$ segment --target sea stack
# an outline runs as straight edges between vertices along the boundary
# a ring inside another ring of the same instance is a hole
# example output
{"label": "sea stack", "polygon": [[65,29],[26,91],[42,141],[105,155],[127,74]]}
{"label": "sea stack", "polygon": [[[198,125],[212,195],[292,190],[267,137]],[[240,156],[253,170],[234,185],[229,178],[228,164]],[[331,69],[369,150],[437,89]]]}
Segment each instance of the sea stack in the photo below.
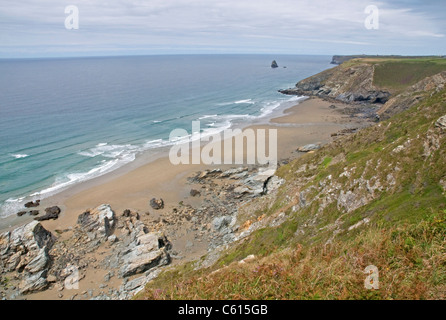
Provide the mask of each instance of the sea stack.
{"label": "sea stack", "polygon": [[276,61],[274,59],[271,64],[271,68],[278,68],[278,65]]}

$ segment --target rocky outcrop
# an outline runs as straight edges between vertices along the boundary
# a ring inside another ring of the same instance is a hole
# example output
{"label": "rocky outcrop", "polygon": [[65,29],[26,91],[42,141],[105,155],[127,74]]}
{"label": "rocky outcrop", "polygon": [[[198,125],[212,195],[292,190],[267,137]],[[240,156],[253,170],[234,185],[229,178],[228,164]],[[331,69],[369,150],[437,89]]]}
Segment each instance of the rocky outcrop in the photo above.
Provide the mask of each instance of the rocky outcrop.
{"label": "rocky outcrop", "polygon": [[278,65],[276,61],[274,59],[271,64],[271,68],[278,68]]}
{"label": "rocky outcrop", "polygon": [[55,238],[50,232],[43,228],[39,222],[34,221],[24,226],[19,227],[10,232],[0,235],[0,273],[17,272],[22,280],[19,286],[19,290],[21,294],[26,294],[44,289],[48,284],[46,279],[50,258],[48,254],[49,250],[55,242]]}
{"label": "rocky outcrop", "polygon": [[104,204],[94,209],[86,211],[79,216],[77,222],[80,226],[82,230],[86,232],[88,236],[91,240],[98,239],[105,239],[113,233],[113,229],[115,225],[116,216],[114,212],[108,204]]}
{"label": "rocky outcrop", "polygon": [[373,85],[374,66],[370,64],[364,63],[347,67],[341,66],[326,70],[316,75],[312,76],[297,83],[295,88],[280,90],[281,93],[291,95],[316,96],[328,99],[341,101],[347,103],[359,103],[384,104],[390,98],[391,93],[385,90],[381,90]]}

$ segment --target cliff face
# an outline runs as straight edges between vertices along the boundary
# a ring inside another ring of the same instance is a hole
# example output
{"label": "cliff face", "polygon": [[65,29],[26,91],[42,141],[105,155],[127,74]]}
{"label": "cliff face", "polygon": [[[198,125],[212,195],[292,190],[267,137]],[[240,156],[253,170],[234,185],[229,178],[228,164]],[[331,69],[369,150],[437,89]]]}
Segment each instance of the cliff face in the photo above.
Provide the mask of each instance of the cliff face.
{"label": "cliff face", "polygon": [[[376,77],[381,78],[383,76],[376,71],[378,64],[365,60],[355,60],[325,71],[298,82],[295,88],[278,91],[284,94],[295,95],[316,96],[324,99],[341,101],[347,103],[371,105],[379,106],[377,114],[381,120],[390,118],[392,116],[408,109],[428,97],[428,93],[433,91],[437,92],[443,89],[446,83],[446,70],[424,78],[414,84],[403,89],[389,89],[378,86],[374,83]],[[398,69],[393,70],[391,65],[386,71],[392,73],[399,73]],[[410,64],[406,67],[410,68]]]}
{"label": "cliff face", "polygon": [[317,96],[323,98],[337,100],[348,103],[376,103],[383,104],[390,98],[391,94],[389,91],[380,89],[373,85],[374,65],[365,63],[351,66],[339,66],[322,72],[318,74],[303,80],[297,83],[295,88],[279,90],[282,94],[295,95]]}

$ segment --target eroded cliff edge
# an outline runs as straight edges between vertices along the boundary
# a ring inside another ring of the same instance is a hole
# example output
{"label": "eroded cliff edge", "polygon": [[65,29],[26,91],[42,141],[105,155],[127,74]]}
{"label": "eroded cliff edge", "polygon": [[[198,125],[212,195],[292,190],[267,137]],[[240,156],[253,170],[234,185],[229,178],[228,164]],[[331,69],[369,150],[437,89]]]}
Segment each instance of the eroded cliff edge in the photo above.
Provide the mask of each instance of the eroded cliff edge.
{"label": "eroded cliff edge", "polygon": [[[446,67],[440,59],[414,61],[406,59],[399,60],[391,59],[368,59],[354,59],[305,79],[298,82],[294,88],[279,90],[281,93],[289,95],[314,96],[329,100],[374,107],[378,119],[386,119],[411,107],[426,97],[426,92],[433,90],[440,91],[446,83]],[[390,85],[383,85],[382,79],[388,79],[390,74],[395,81]]]}

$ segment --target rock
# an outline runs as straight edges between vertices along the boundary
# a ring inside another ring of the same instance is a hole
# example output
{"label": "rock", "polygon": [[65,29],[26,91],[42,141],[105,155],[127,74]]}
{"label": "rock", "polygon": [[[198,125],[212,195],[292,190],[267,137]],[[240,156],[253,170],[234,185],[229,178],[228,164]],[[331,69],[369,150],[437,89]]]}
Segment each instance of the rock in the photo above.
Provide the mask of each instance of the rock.
{"label": "rock", "polygon": [[220,177],[223,178],[227,178],[235,175],[239,175],[240,174],[248,171],[248,168],[246,167],[241,167],[239,168],[231,169],[224,172],[220,174]]}
{"label": "rock", "polygon": [[17,212],[17,216],[20,217],[24,215],[25,213],[26,215],[26,211],[19,211],[21,212]]}
{"label": "rock", "polygon": [[117,239],[116,235],[112,235],[108,237],[107,240],[108,242],[112,244],[118,241],[118,237]]}
{"label": "rock", "polygon": [[48,275],[47,280],[49,283],[55,283],[57,281],[57,277],[53,275]]}
{"label": "rock", "polygon": [[190,190],[190,195],[193,197],[199,196],[201,195],[200,191],[193,189]]}
{"label": "rock", "polygon": [[314,144],[309,144],[302,147],[299,147],[297,150],[297,151],[302,152],[308,152],[313,151],[319,149],[320,149],[320,145]]}
{"label": "rock", "polygon": [[46,276],[46,270],[44,270],[40,272],[35,274],[31,274],[25,277],[22,281],[19,286],[19,290],[21,294],[27,294],[45,289],[48,285],[48,283],[45,276]]}
{"label": "rock", "polygon": [[80,226],[82,230],[88,234],[90,239],[92,240],[97,238],[102,239],[106,239],[112,234],[116,221],[114,212],[108,204],[103,204],[94,209],[85,212],[79,215],[77,222]]}
{"label": "rock", "polygon": [[128,209],[126,209],[126,211],[125,209],[122,215],[122,216],[126,217],[130,217],[131,213],[132,212]]}
{"label": "rock", "polygon": [[15,270],[22,281],[19,283],[19,293],[25,294],[45,289],[48,284],[46,277],[47,271],[50,261],[50,257],[47,252],[53,245],[55,241],[55,237],[50,232],[43,228],[39,222],[33,220],[33,222],[17,228],[10,232],[0,235],[0,264],[5,266],[5,271],[10,272]]}
{"label": "rock", "polygon": [[45,269],[49,262],[48,249],[44,246],[38,253],[35,257],[34,259],[33,259],[26,265],[25,270],[30,273],[36,273],[41,271]]}
{"label": "rock", "polygon": [[39,211],[37,210],[31,210],[30,212],[29,210],[29,215],[34,216],[35,216],[39,215]]}
{"label": "rock", "polygon": [[229,226],[232,222],[232,216],[221,216],[223,217],[218,217],[214,219],[212,223],[214,230],[219,231],[220,231],[224,228]]}
{"label": "rock", "polygon": [[[260,168],[257,173],[249,177],[242,181],[243,186],[242,188],[238,188],[234,189],[235,192],[240,193],[249,193],[253,195],[251,196],[256,196],[263,195],[267,193],[267,184],[269,180],[275,173],[276,169],[275,167],[271,168]],[[243,189],[244,187],[248,189]]]}
{"label": "rock", "polygon": [[54,220],[58,219],[58,217],[61,211],[59,207],[55,206],[44,209],[46,213],[46,214],[40,217],[35,218],[35,220],[39,221],[52,220],[50,219]]}
{"label": "rock", "polygon": [[26,208],[30,208],[39,206],[40,204],[40,200],[36,200],[35,202],[32,201],[25,203],[24,207]]}
{"label": "rock", "polygon": [[265,185],[265,188],[264,193],[267,194],[276,190],[286,181],[274,175],[268,179]]}
{"label": "rock", "polygon": [[10,245],[10,250],[14,252],[21,246],[25,248],[27,252],[36,252],[42,248],[46,247],[50,248],[54,242],[55,239],[52,233],[43,228],[41,224],[36,221],[34,221],[26,225],[19,227],[15,229],[11,232],[9,241]]}
{"label": "rock", "polygon": [[170,263],[170,257],[166,250],[162,249],[151,251],[147,249],[143,246],[138,246],[132,250],[126,255],[123,258],[123,265],[120,270],[121,277],[126,277],[144,272],[152,268],[159,266],[166,265]]}
{"label": "rock", "polygon": [[157,210],[165,208],[164,207],[164,202],[162,198],[158,199],[152,198],[150,201],[150,205],[153,209]]}
{"label": "rock", "polygon": [[441,117],[436,121],[435,125],[436,127],[441,129],[442,131],[446,131],[446,115]]}
{"label": "rock", "polygon": [[130,246],[131,249],[125,251],[123,256],[121,258],[121,265],[120,274],[122,277],[126,277],[144,272],[158,266],[166,265],[170,263],[170,257],[167,251],[172,246],[165,236],[155,233],[147,233],[138,236]]}
{"label": "rock", "polygon": [[335,109],[338,108],[334,105],[330,105],[329,108],[331,109]]}
{"label": "rock", "polygon": [[274,59],[271,64],[271,68],[278,68],[278,65],[276,61]]}

